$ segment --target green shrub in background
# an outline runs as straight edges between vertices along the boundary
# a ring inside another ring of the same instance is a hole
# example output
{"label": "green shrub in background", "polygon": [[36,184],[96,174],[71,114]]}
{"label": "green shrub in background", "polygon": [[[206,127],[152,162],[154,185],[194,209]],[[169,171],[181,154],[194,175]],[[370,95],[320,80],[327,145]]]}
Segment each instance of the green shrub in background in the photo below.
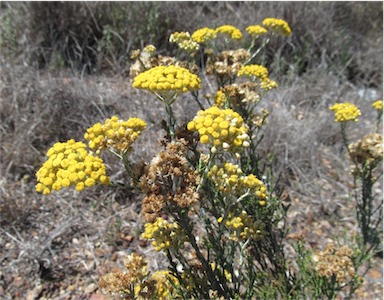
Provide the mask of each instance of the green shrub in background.
{"label": "green shrub in background", "polygon": [[[130,70],[133,79],[133,87],[150,91],[165,106],[167,115],[162,124],[166,134],[161,142],[163,149],[148,163],[133,163],[130,158],[133,143],[145,132],[146,122],[134,117],[124,121],[114,116],[87,129],[84,137],[87,144],[70,140],[64,143],[56,143],[47,153],[48,159],[38,171],[36,191],[47,194],[73,185],[79,191],[97,184],[111,184],[101,157],[107,151],[119,158],[131,178],[130,185],[142,194],[142,213],[146,222],[141,238],[151,241],[155,250],[164,253],[169,269],[152,272],[147,269],[147,262],[144,256],[136,253],[127,256],[124,262],[126,270],[111,272],[101,277],[99,283],[105,290],[125,298],[167,299],[171,298],[190,299],[268,299],[335,298],[340,291],[352,295],[362,282],[357,270],[377,247],[362,248],[353,241],[347,241],[345,245],[331,244],[321,251],[312,252],[302,240],[295,243],[296,257],[293,261],[288,259],[284,250],[284,239],[288,232],[285,223],[287,208],[281,202],[282,190],[277,179],[268,167],[268,158],[258,155],[258,146],[268,119],[268,111],[261,107],[263,98],[271,89],[276,89],[279,85],[271,77],[267,68],[258,62],[270,40],[291,35],[290,26],[284,20],[266,17],[261,24],[248,26],[244,32],[231,25],[223,25],[215,28],[203,27],[190,34],[184,31],[171,34],[169,41],[177,45],[183,60],[158,53],[152,44],[131,53],[135,61]],[[172,107],[180,95],[190,92],[200,109],[188,124],[179,124]],[[212,96],[203,96],[198,93],[204,83],[216,91]],[[372,189],[372,185],[363,182],[363,189]],[[198,58],[205,55],[205,61]],[[370,243],[378,240],[364,240]]]}

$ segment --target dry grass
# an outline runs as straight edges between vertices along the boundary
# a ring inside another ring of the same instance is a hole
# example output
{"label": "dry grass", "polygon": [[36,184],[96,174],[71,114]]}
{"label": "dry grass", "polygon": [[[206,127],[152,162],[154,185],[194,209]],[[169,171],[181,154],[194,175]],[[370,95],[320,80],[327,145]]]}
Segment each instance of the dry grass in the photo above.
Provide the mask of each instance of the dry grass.
{"label": "dry grass", "polygon": [[[29,3],[0,3],[12,17],[10,30],[4,27],[1,46],[5,51],[1,55],[0,107],[1,171],[0,182],[1,244],[0,299],[86,299],[96,291],[98,277],[114,266],[123,254],[132,251],[141,251],[153,259],[151,268],[163,262],[138,236],[142,226],[139,198],[133,191],[122,187],[114,189],[99,187],[79,194],[69,190],[44,197],[34,192],[34,174],[44,160],[44,154],[53,143],[74,138],[80,141],[86,128],[113,115],[125,118],[140,117],[147,121],[148,129],[136,142],[132,159],[136,161],[142,157],[148,161],[159,149],[158,141],[162,134],[160,122],[165,112],[148,93],[131,89],[130,80],[124,77],[129,66],[126,53],[143,43],[154,42],[161,49],[174,50],[161,42],[170,32],[231,23],[241,28],[270,16],[285,18],[296,32],[291,40],[272,44],[264,54],[265,62],[270,66],[272,79],[278,80],[280,87],[265,99],[264,106],[272,112],[260,148],[260,154],[272,154],[274,174],[281,174],[281,181],[292,205],[288,219],[293,233],[302,232],[315,248],[345,230],[350,234],[356,230],[353,207],[348,195],[351,185],[345,153],[340,153],[341,137],[328,106],[336,101],[351,101],[361,108],[363,116],[351,132],[353,140],[372,130],[375,116],[370,106],[372,101],[383,97],[382,84],[382,4],[377,2],[352,3],[320,2],[217,2],[165,3],[159,6],[143,2],[134,9],[127,3],[113,4],[78,3],[75,9],[68,4],[58,4],[67,9],[66,14],[79,12],[83,26],[81,31],[69,26],[66,18],[52,28],[51,38],[63,25],[74,43],[86,36],[100,38],[98,30],[109,23],[123,39],[114,36],[113,47],[92,57],[97,45],[87,40],[80,52],[70,52],[71,44],[62,37],[54,43],[44,31],[39,31],[38,14],[49,13],[43,10],[28,11]],[[183,96],[175,105],[175,114],[185,123],[195,114],[197,107],[188,96]],[[123,182],[127,179],[119,163],[110,157],[104,157],[115,182]],[[365,290],[371,289],[370,298],[382,297],[382,273],[377,279],[368,278]],[[100,9],[104,10],[106,19],[95,20],[86,12],[90,9],[95,15]],[[36,70],[32,59],[38,56],[46,67]],[[149,28],[143,29],[138,20],[152,18]],[[158,25],[156,34],[144,41],[145,33]],[[83,66],[94,66],[97,75],[87,75]],[[382,272],[382,260],[378,257],[374,270]],[[117,8],[129,17],[116,20]],[[64,54],[55,62],[51,59],[54,52]],[[44,48],[39,43],[43,40],[50,44]],[[26,26],[33,16],[33,26]],[[5,32],[9,42],[3,44]],[[67,68],[60,68],[61,61]],[[210,92],[206,85],[203,92]],[[382,193],[382,185],[376,192]]]}

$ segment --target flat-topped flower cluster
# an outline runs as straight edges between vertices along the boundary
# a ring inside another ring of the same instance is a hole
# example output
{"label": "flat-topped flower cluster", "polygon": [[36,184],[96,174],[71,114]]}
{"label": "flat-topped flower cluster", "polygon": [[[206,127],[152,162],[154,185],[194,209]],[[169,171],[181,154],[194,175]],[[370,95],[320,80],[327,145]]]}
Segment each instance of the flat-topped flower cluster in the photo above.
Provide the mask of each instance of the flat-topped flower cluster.
{"label": "flat-topped flower cluster", "polygon": [[120,119],[116,116],[114,116],[105,120],[104,124],[98,123],[87,129],[84,137],[88,142],[89,148],[99,154],[103,150],[107,148],[112,148],[120,152],[128,151],[133,143],[139,136],[146,127],[146,123],[142,120],[138,118],[131,118],[125,121]]}
{"label": "flat-topped flower cluster", "polygon": [[145,89],[155,93],[161,93],[165,91],[173,91],[177,94],[179,94],[200,89],[201,85],[201,80],[197,75],[193,74],[188,70],[184,68],[175,66],[159,66],[150,69],[140,74],[134,78],[133,87],[140,89]]}
{"label": "flat-topped flower cluster", "polygon": [[232,151],[236,152],[242,148],[249,147],[249,141],[250,137],[247,135],[248,130],[241,116],[236,112],[231,109],[221,109],[215,106],[199,111],[196,116],[187,126],[188,130],[194,132],[198,132],[200,137],[200,142],[203,144],[207,144],[211,145],[211,152],[215,153],[218,151]]}
{"label": "flat-topped flower cluster", "polygon": [[110,179],[106,174],[106,168],[101,158],[89,154],[84,143],[72,140],[62,143],[60,142],[53,145],[53,147],[48,150],[47,155],[48,159],[37,172],[36,175],[38,182],[36,186],[36,191],[45,194],[49,194],[53,190],[57,191],[65,187],[74,186],[77,191],[81,191],[86,187],[91,187],[98,183],[105,184],[109,184]]}

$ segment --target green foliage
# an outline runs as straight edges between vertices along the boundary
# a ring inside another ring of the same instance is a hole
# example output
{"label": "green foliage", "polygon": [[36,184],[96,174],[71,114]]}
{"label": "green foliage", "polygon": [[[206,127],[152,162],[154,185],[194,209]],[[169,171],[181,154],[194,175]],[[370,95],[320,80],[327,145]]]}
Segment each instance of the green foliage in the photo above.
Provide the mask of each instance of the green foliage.
{"label": "green foliage", "polygon": [[1,31],[0,36],[0,47],[2,54],[6,56],[11,57],[16,54],[17,46],[17,34],[15,28],[13,18],[14,20],[15,15],[15,11],[10,9],[8,9],[2,14],[0,16]]}

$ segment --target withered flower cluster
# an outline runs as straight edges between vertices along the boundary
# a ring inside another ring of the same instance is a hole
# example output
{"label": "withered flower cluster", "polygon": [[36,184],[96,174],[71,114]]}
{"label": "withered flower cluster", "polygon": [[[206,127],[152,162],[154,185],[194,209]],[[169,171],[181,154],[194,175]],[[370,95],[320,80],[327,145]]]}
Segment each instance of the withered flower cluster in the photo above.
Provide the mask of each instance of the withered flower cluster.
{"label": "withered flower cluster", "polygon": [[210,55],[207,61],[207,65],[206,72],[208,75],[227,76],[231,77],[237,74],[237,73],[241,68],[246,61],[250,58],[250,54],[247,50],[240,48],[241,49],[234,50],[222,51],[218,56]]}
{"label": "withered flower cluster", "polygon": [[215,105],[216,105],[222,108],[224,107],[226,98],[229,97],[229,101],[232,107],[241,107],[245,106],[250,103],[255,104],[259,102],[261,98],[257,90],[257,84],[253,82],[243,82],[245,83],[227,85],[220,89],[217,94],[215,98]]}
{"label": "withered flower cluster", "polygon": [[200,181],[200,177],[195,170],[191,168],[186,157],[187,148],[185,139],[179,139],[168,143],[165,149],[159,152],[146,169],[145,173],[140,180],[139,186],[145,196],[143,200],[142,211],[144,217],[147,222],[153,222],[161,215],[161,211],[167,206],[175,205],[183,209],[192,206],[198,202],[199,196],[196,190]]}
{"label": "withered flower cluster", "polygon": [[99,279],[99,284],[102,289],[108,292],[113,294],[117,294],[126,298],[124,299],[134,299],[139,293],[142,296],[146,296],[143,294],[144,280],[149,274],[147,270],[147,262],[143,260],[143,257],[135,253],[133,253],[124,258],[124,264],[126,271],[119,270],[115,270],[111,272],[106,274]]}
{"label": "withered flower cluster", "polygon": [[153,273],[147,271],[147,262],[140,254],[133,253],[124,257],[124,264],[125,270],[116,269],[111,272],[106,274],[99,279],[99,285],[103,291],[107,292],[121,299],[157,299],[162,300],[171,298],[175,299],[175,286],[179,285],[178,280],[167,270],[160,270]]}
{"label": "withered flower cluster", "polygon": [[347,246],[343,246],[339,248],[337,248],[331,243],[326,246],[324,250],[318,252],[313,256],[313,260],[316,265],[315,268],[319,275],[329,278],[334,276],[337,282],[341,283],[345,283],[357,274],[356,273],[352,260],[354,254],[352,249]]}
{"label": "withered flower cluster", "polygon": [[159,66],[172,66],[170,65],[181,67],[188,69],[191,73],[196,74],[198,73],[198,68],[196,64],[192,64],[185,61],[178,60],[174,57],[167,56],[163,56],[159,54],[155,54],[155,50],[151,52],[146,50],[147,46],[142,50],[136,50],[131,53],[131,58],[137,60],[133,63],[130,68],[130,76],[133,78],[145,71],[152,68]]}
{"label": "withered flower cluster", "polygon": [[352,160],[358,163],[363,163],[367,162],[371,164],[382,160],[383,156],[383,139],[382,135],[375,133],[366,135],[363,139],[349,145],[349,149]]}

